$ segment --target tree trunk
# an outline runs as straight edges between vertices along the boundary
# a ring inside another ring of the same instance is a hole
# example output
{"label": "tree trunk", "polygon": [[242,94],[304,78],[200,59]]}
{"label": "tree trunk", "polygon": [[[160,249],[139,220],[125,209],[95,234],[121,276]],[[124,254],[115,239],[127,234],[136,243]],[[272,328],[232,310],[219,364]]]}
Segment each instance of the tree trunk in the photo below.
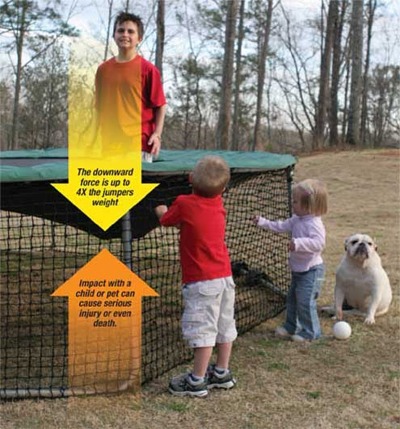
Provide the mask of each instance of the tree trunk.
{"label": "tree trunk", "polygon": [[366,147],[366,134],[368,111],[367,99],[368,97],[368,90],[369,86],[368,81],[369,81],[368,77],[370,65],[370,56],[372,33],[372,29],[374,21],[375,12],[377,7],[377,0],[369,0],[367,8],[368,12],[367,27],[367,40],[365,65],[364,69],[363,82],[362,103],[361,117],[360,140],[362,145]]}
{"label": "tree trunk", "polygon": [[351,75],[350,98],[348,117],[347,143],[351,145],[360,145],[360,107],[362,91],[362,64],[363,42],[363,0],[354,0],[352,6],[351,29]]}
{"label": "tree trunk", "polygon": [[228,6],[225,31],[225,44],[223,66],[222,82],[219,114],[216,135],[216,142],[217,148],[228,150],[229,145],[231,118],[232,84],[233,76],[234,54],[234,49],[236,30],[236,20],[238,9],[238,0],[232,0],[228,2]]}
{"label": "tree trunk", "polygon": [[20,25],[19,26],[16,39],[17,55],[16,79],[15,83],[14,98],[13,115],[11,135],[11,150],[17,149],[18,132],[19,116],[19,103],[21,88],[22,66],[22,57],[23,49],[26,27],[26,22],[25,18],[27,9],[30,6],[26,3],[23,3],[22,5]]}
{"label": "tree trunk", "polygon": [[234,98],[234,108],[232,128],[232,150],[239,150],[239,131],[240,103],[241,93],[240,88],[241,84],[242,54],[242,44],[244,37],[244,22],[245,0],[241,0],[239,15],[238,37],[238,41],[236,55],[236,63],[235,78],[234,89],[235,93]]}
{"label": "tree trunk", "polygon": [[266,60],[267,58],[272,17],[273,7],[273,0],[268,0],[266,22],[261,34],[261,46],[259,60],[257,83],[257,92],[256,115],[254,129],[253,150],[262,149],[262,144],[260,136],[261,132],[261,123],[263,99],[265,79]]}
{"label": "tree trunk", "polygon": [[327,115],[327,111],[329,103],[329,78],[330,74],[332,53],[334,42],[334,36],[335,24],[337,23],[338,9],[338,2],[335,0],[330,0],[329,5],[326,30],[325,45],[324,45],[321,59],[319,92],[315,130],[313,141],[313,150],[319,149],[324,146],[325,128]]}
{"label": "tree trunk", "polygon": [[339,17],[339,1],[333,13],[336,15],[334,25],[333,59],[332,60],[331,89],[330,98],[329,121],[329,145],[336,148],[339,144],[338,123],[338,113],[339,107],[338,96],[340,77],[340,72],[342,52],[341,53],[342,36],[344,21],[346,10],[346,0],[341,0],[341,12]]}
{"label": "tree trunk", "polygon": [[108,10],[108,14],[107,29],[106,42],[104,52],[103,60],[106,61],[108,56],[109,43],[110,35],[112,24],[112,14],[113,4],[113,0],[108,0],[108,6],[109,6]]}
{"label": "tree trunk", "polygon": [[161,76],[163,71],[162,69],[164,48],[165,40],[165,0],[158,0],[157,5],[158,5],[157,14],[157,31],[156,52],[155,65],[159,69]]}

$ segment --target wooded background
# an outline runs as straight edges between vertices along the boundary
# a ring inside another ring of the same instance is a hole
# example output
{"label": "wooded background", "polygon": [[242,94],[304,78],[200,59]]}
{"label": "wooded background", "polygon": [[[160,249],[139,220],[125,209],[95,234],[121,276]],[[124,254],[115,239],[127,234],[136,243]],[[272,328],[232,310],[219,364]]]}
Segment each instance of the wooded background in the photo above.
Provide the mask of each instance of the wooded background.
{"label": "wooded background", "polygon": [[[145,24],[145,39],[143,43],[143,56],[156,64],[162,73],[168,104],[167,116],[163,136],[163,148],[258,150],[293,153],[348,145],[359,147],[400,146],[400,72],[399,57],[393,54],[400,43],[399,18],[392,10],[393,0],[314,0],[306,15],[301,12],[307,9],[294,9],[289,1],[279,0],[148,0],[144,1],[90,0],[83,1],[71,0],[13,1],[1,0],[0,12],[0,150],[35,148],[62,147],[68,146],[68,40],[79,38],[88,27],[92,36],[104,45],[99,63],[115,54],[115,46],[112,40],[112,26],[115,15],[123,9],[141,16]],[[86,21],[86,29],[81,28],[82,19]]]}

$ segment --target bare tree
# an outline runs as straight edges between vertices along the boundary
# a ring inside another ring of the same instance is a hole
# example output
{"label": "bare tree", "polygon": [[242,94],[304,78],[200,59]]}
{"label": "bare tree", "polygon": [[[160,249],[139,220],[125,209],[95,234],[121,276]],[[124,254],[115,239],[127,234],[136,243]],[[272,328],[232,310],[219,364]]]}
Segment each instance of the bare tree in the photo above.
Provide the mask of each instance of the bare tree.
{"label": "bare tree", "polygon": [[165,39],[165,0],[157,0],[157,15],[156,22],[157,32],[156,49],[156,53],[155,64],[159,70],[162,76],[163,73],[163,58]]}
{"label": "bare tree", "polygon": [[[19,121],[19,104],[21,88],[22,68],[22,56],[26,33],[29,26],[27,17],[26,17],[30,6],[28,2],[21,2],[20,4],[13,7],[6,4],[2,6],[0,12],[9,22],[11,31],[12,31],[15,41],[17,58],[17,62],[15,72],[16,79],[14,89],[13,117],[12,124],[11,134],[10,149],[16,149],[17,131],[17,125]],[[12,19],[12,14],[16,13],[16,19]]]}
{"label": "bare tree", "polygon": [[233,111],[232,132],[232,150],[239,150],[239,120],[240,108],[239,108],[241,93],[241,85],[242,77],[241,79],[242,67],[242,48],[244,36],[244,24],[245,0],[241,0],[239,12],[238,36],[237,41],[236,60],[236,64],[234,84],[234,107]]}
{"label": "bare tree", "polygon": [[313,149],[319,149],[324,145],[325,130],[327,115],[327,110],[329,103],[329,81],[331,66],[332,50],[333,50],[335,31],[335,23],[337,22],[338,12],[338,4],[337,0],[330,0],[327,19],[325,42],[322,52],[320,71],[320,78],[319,93],[315,128],[315,132],[313,138]]}
{"label": "bare tree", "polygon": [[351,74],[350,101],[348,115],[348,124],[346,140],[348,144],[355,145],[360,145],[360,119],[362,91],[362,68],[363,46],[363,0],[355,0],[352,5],[351,28]]}
{"label": "bare tree", "polygon": [[292,123],[298,131],[300,137],[305,145],[305,137],[307,133],[313,134],[315,129],[315,114],[317,103],[315,93],[315,78],[309,74],[312,66],[309,63],[314,63],[316,51],[308,49],[305,53],[298,45],[301,38],[301,33],[297,34],[301,29],[293,25],[290,16],[281,4],[281,9],[284,20],[284,25],[279,32],[279,38],[283,44],[290,58],[286,58],[280,59],[281,66],[285,72],[284,77],[277,81],[287,100],[288,107],[285,109],[281,107],[277,106],[280,111],[284,111],[288,116]]}
{"label": "bare tree", "polygon": [[263,109],[263,102],[266,64],[271,27],[273,8],[273,0],[267,0],[266,10],[261,5],[258,5],[260,16],[265,17],[260,24],[259,39],[258,73],[257,80],[257,91],[256,114],[254,129],[254,135],[252,149],[254,150],[263,148],[262,147],[260,135],[261,127],[261,120]]}
{"label": "bare tree", "polygon": [[68,103],[68,81],[66,77],[68,72],[67,57],[62,43],[56,43],[42,55],[25,68],[22,81],[24,100],[21,104],[19,134],[21,142],[19,147],[28,148],[66,147],[67,143]]}
{"label": "bare tree", "polygon": [[[13,44],[8,47],[12,50],[15,50],[16,54],[14,98],[12,126],[10,144],[10,149],[15,149],[17,145],[20,104],[21,84],[23,68],[27,63],[23,64],[23,55],[24,49],[28,43],[40,42],[40,47],[35,46],[35,55],[40,55],[47,49],[54,44],[57,39],[62,35],[73,35],[77,33],[68,23],[61,18],[61,14],[54,8],[44,6],[40,7],[37,3],[26,0],[20,0],[12,2],[4,2],[0,7],[0,27],[4,29],[12,35],[13,39]],[[38,35],[35,41],[32,35],[33,31]],[[54,1],[55,6],[60,6],[60,1]],[[28,62],[32,61],[32,57],[29,61]]]}
{"label": "bare tree", "polygon": [[13,99],[12,90],[11,86],[7,80],[0,80],[0,144],[0,150],[6,150],[10,147],[9,143],[10,139],[10,132],[8,124],[11,124],[12,119],[11,115],[13,104]]}
{"label": "bare tree", "polygon": [[377,66],[374,69],[370,78],[370,90],[368,103],[370,104],[369,114],[372,127],[372,142],[374,147],[380,147],[383,142],[389,143],[394,142],[397,135],[397,142],[400,135],[400,66]]}
{"label": "bare tree", "polygon": [[344,76],[343,103],[343,114],[341,128],[342,140],[344,144],[347,140],[346,131],[348,124],[348,116],[349,108],[348,110],[349,100],[350,85],[351,75],[351,64],[350,41],[350,33],[347,36],[345,45],[342,50],[343,54],[344,72],[343,70]]}
{"label": "bare tree", "polygon": [[302,114],[301,102],[293,90],[290,86],[284,83],[282,79],[278,79],[277,83],[281,90],[284,96],[286,103],[287,108],[283,107],[283,104],[278,105],[277,109],[287,115],[295,128],[297,132],[301,142],[301,148],[304,152],[306,149],[306,137],[307,129],[305,126],[304,122],[301,118]]}
{"label": "bare tree", "polygon": [[170,92],[170,106],[173,113],[167,120],[169,125],[166,129],[167,137],[174,141],[174,147],[178,143],[179,147],[188,148],[186,147],[199,148],[205,146],[203,133],[207,133],[209,129],[205,119],[207,115],[206,110],[209,103],[209,99],[206,95],[209,85],[202,85],[206,75],[207,66],[203,64],[201,58],[204,47],[204,42],[198,37],[195,34],[197,30],[198,20],[190,14],[191,8],[188,1],[185,1],[183,7],[176,11],[176,20],[179,22],[181,38],[184,31],[186,41],[188,44],[188,56],[180,60],[175,57],[168,59],[171,63],[173,74],[173,82]]}
{"label": "bare tree", "polygon": [[338,119],[339,103],[338,98],[340,79],[340,72],[342,61],[342,38],[344,22],[347,6],[347,0],[340,0],[335,7],[333,21],[334,19],[334,34],[333,51],[332,64],[331,83],[330,98],[329,121],[329,146],[338,146],[339,142],[338,123]]}
{"label": "bare tree", "polygon": [[229,145],[231,118],[232,85],[233,77],[234,55],[234,49],[236,30],[236,23],[239,1],[237,0],[232,0],[228,2],[227,14],[225,24],[225,43],[223,65],[222,85],[221,92],[221,98],[216,135],[216,139],[217,147],[223,149],[228,149]]}
{"label": "bare tree", "polygon": [[108,56],[109,44],[110,35],[112,23],[113,7],[113,0],[107,0],[108,4],[108,8],[107,25],[106,36],[104,54],[103,58],[104,62],[106,60]]}
{"label": "bare tree", "polygon": [[368,108],[367,104],[368,92],[368,87],[370,62],[371,50],[372,30],[374,22],[375,14],[377,7],[377,0],[368,0],[367,7],[367,29],[366,52],[365,64],[364,66],[363,83],[361,115],[360,140],[363,146],[367,145],[366,144],[366,139]]}

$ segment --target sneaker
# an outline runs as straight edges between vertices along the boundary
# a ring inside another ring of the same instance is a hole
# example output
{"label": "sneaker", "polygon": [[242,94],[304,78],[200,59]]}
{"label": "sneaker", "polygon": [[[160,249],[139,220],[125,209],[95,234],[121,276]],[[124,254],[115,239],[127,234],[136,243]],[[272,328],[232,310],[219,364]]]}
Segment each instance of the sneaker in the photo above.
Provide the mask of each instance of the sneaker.
{"label": "sneaker", "polygon": [[188,396],[203,397],[207,396],[208,392],[208,387],[207,378],[203,379],[205,380],[198,383],[191,382],[190,374],[187,373],[176,377],[172,379],[169,384],[169,392],[176,396]]}
{"label": "sneaker", "polygon": [[230,370],[224,375],[220,376],[218,374],[215,370],[215,364],[209,366],[207,371],[208,385],[208,389],[217,388],[222,388],[227,390],[233,388],[237,383]]}
{"label": "sneaker", "polygon": [[278,326],[275,331],[275,335],[278,337],[285,338],[291,337],[291,334],[282,326]]}
{"label": "sneaker", "polygon": [[296,334],[291,336],[291,340],[295,342],[303,342],[310,341],[300,335]]}

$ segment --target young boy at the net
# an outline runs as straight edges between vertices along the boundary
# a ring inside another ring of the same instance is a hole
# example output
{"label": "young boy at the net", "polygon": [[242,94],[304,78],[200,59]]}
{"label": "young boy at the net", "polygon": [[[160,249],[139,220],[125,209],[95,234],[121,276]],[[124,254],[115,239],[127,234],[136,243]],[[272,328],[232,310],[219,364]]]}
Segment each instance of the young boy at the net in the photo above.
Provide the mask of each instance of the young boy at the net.
{"label": "young boy at the net", "polygon": [[[163,205],[156,208],[162,226],[178,226],[180,231],[180,254],[182,273],[184,310],[182,318],[182,327],[183,337],[194,350],[194,365],[191,373],[171,379],[169,389],[172,394],[180,396],[186,395],[202,397],[208,395],[208,390],[215,387],[228,389],[234,387],[236,383],[229,368],[232,345],[237,336],[234,314],[235,286],[232,276],[230,260],[225,240],[226,213],[223,205],[222,194],[226,187],[230,178],[230,170],[223,158],[216,156],[206,156],[198,162],[189,177],[193,190],[192,194],[179,196],[169,208]],[[217,356],[215,365],[209,365],[214,346],[216,346]]]}

